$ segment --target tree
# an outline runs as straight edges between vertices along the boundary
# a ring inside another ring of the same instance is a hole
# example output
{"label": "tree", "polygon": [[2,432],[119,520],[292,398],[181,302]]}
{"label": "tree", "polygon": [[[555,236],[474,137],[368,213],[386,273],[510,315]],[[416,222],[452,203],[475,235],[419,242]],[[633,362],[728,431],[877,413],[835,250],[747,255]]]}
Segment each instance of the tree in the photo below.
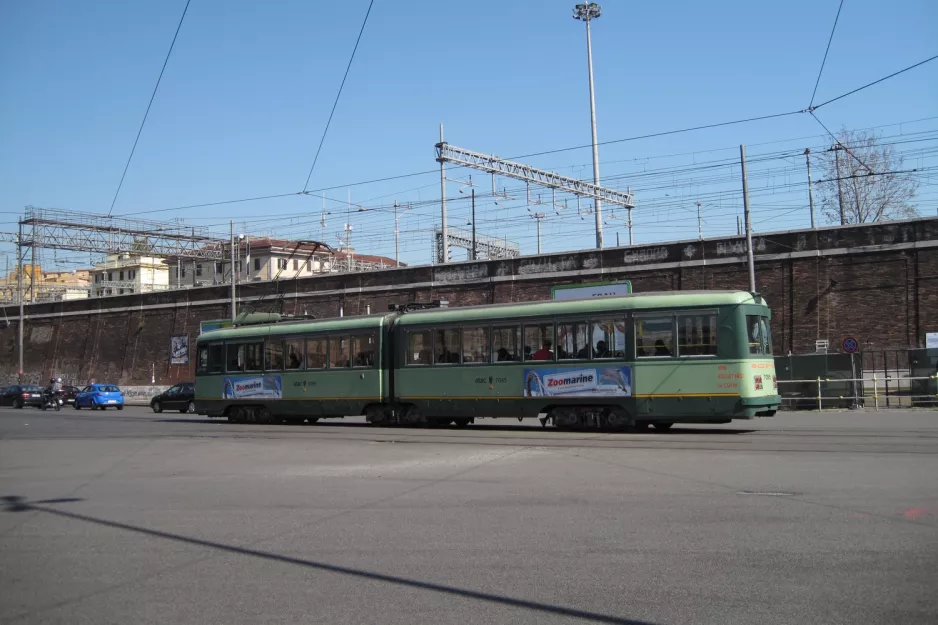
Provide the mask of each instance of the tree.
{"label": "tree", "polygon": [[919,185],[909,173],[900,173],[903,169],[903,158],[895,153],[893,146],[879,144],[878,138],[874,133],[842,129],[837,137],[839,141],[830,149],[820,153],[822,178],[817,185],[821,203],[821,209],[828,222],[844,224],[868,223],[884,220],[912,218],[918,216],[913,200]]}

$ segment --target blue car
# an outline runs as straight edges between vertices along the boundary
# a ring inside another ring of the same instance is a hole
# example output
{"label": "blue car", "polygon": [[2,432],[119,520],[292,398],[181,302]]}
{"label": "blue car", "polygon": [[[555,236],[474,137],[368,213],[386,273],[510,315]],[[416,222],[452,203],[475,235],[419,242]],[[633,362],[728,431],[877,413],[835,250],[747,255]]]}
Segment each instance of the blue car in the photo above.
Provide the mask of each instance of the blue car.
{"label": "blue car", "polygon": [[91,384],[83,389],[75,396],[74,407],[77,411],[84,407],[92,409],[96,408],[104,411],[108,407],[115,407],[119,410],[122,410],[124,406],[124,397],[123,393],[118,386],[111,384]]}

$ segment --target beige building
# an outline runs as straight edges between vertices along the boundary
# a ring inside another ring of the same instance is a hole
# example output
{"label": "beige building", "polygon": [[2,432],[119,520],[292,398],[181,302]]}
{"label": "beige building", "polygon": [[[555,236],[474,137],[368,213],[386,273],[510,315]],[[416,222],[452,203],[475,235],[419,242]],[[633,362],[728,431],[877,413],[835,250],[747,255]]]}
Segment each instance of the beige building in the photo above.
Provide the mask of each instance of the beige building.
{"label": "beige building", "polygon": [[[299,278],[335,272],[360,271],[394,267],[394,260],[388,257],[357,254],[354,250],[342,249],[334,253],[325,248],[311,244],[279,239],[266,238],[252,239],[247,237],[239,240],[235,249],[235,271],[237,283]],[[170,288],[189,288],[229,283],[230,267],[230,249],[226,245],[223,260],[213,260],[189,258],[173,258],[168,261]]]}
{"label": "beige building", "polygon": [[[57,301],[88,298],[90,288],[90,269],[79,269],[72,271],[63,271],[47,272],[43,271],[41,265],[23,265],[23,285],[24,301],[29,302]],[[6,276],[0,279],[0,300],[7,302],[17,302],[18,284],[18,270],[13,270]],[[35,275],[35,284],[32,283]]]}
{"label": "beige building", "polygon": [[166,290],[169,288],[169,270],[164,258],[134,255],[126,253],[108,255],[105,261],[96,264],[92,270],[91,297],[98,297]]}
{"label": "beige building", "polygon": [[[246,237],[239,240],[235,250],[235,273],[237,282],[262,281],[310,276],[331,272],[333,259],[329,251],[314,245],[284,240],[267,238],[252,239]],[[173,288],[187,288],[228,283],[231,268],[230,249],[226,245],[223,260],[211,260],[187,258],[170,259],[170,283]]]}

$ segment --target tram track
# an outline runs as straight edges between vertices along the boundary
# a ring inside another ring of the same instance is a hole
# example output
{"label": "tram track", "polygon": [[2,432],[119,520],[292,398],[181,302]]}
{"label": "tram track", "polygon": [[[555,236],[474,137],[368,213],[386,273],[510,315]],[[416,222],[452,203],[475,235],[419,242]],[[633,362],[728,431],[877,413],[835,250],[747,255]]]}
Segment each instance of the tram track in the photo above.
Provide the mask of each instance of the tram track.
{"label": "tram track", "polygon": [[427,444],[561,448],[644,449],[777,453],[906,453],[927,455],[938,453],[938,416],[931,413],[902,413],[911,416],[910,427],[895,427],[892,418],[876,427],[852,427],[850,422],[837,415],[822,417],[839,422],[835,426],[819,423],[815,426],[784,422],[789,420],[804,421],[803,415],[783,416],[768,420],[743,421],[719,426],[681,426],[664,433],[652,430],[617,432],[562,431],[550,428],[485,421],[469,427],[378,427],[350,420],[305,425],[271,424],[231,424],[225,421],[182,416],[175,418],[159,417],[141,408],[130,407],[122,413],[76,414],[0,409],[0,435],[4,440],[27,439],[61,440],[158,438],[165,439],[297,440],[328,441],[345,444],[366,443],[421,445]]}

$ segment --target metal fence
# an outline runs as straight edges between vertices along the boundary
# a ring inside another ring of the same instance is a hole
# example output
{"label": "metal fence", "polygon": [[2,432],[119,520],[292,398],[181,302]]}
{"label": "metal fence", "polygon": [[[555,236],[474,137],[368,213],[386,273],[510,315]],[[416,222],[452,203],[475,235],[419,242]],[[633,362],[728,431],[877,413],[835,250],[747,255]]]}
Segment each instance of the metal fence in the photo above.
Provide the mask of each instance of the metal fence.
{"label": "metal fence", "polygon": [[908,349],[904,350],[882,350],[852,354],[811,354],[776,358],[776,372],[784,410],[817,410],[841,408],[908,408],[915,407],[938,408],[938,349]]}

